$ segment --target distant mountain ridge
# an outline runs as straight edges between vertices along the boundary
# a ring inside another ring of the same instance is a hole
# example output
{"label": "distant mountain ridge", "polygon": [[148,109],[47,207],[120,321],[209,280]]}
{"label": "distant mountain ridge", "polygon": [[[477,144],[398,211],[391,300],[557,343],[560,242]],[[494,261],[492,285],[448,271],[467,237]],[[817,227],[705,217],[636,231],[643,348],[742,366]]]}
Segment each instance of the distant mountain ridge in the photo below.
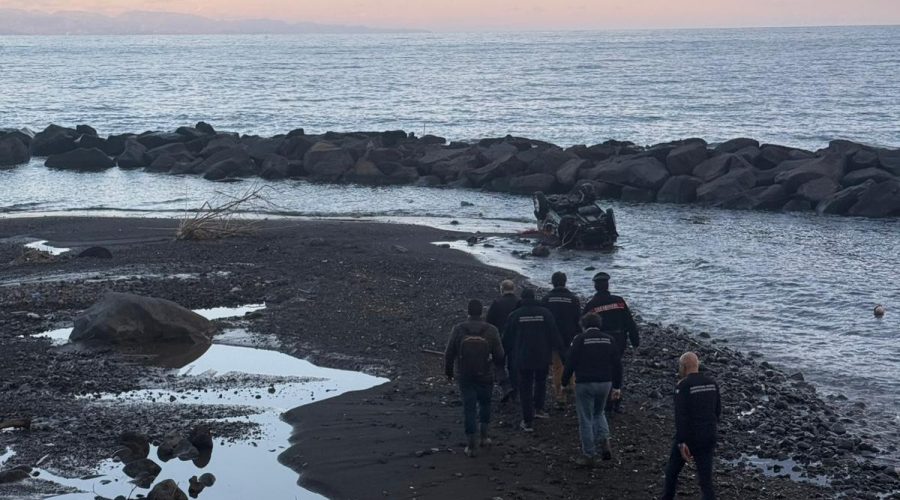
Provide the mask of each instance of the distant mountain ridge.
{"label": "distant mountain ridge", "polygon": [[328,25],[309,22],[288,22],[270,19],[220,20],[195,15],[166,12],[132,11],[113,16],[80,11],[60,11],[52,13],[0,8],[0,35],[111,35],[248,34],[398,33],[423,32],[419,30],[371,28],[363,26]]}

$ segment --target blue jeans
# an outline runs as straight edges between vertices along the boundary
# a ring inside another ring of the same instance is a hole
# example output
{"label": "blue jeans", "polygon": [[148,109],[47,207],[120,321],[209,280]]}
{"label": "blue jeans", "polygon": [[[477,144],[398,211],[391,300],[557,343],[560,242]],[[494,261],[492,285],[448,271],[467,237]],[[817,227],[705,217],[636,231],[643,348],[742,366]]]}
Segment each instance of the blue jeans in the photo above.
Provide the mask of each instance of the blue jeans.
{"label": "blue jeans", "polygon": [[461,379],[458,383],[463,403],[465,434],[472,435],[478,433],[477,420],[484,424],[489,424],[491,415],[491,400],[493,388],[493,383],[484,383],[463,381]]}
{"label": "blue jeans", "polygon": [[[713,468],[715,444],[690,449],[697,471],[697,478],[701,491],[701,500],[715,500],[715,496],[713,484]],[[663,500],[671,500],[675,497],[679,475],[685,463],[677,443],[673,443],[665,473],[665,489],[663,495]]]}
{"label": "blue jeans", "polygon": [[609,428],[605,413],[606,402],[612,387],[612,382],[589,382],[585,383],[579,382],[575,387],[576,401],[576,408],[579,420],[579,428],[583,454],[592,457],[596,455],[597,445],[609,438]]}

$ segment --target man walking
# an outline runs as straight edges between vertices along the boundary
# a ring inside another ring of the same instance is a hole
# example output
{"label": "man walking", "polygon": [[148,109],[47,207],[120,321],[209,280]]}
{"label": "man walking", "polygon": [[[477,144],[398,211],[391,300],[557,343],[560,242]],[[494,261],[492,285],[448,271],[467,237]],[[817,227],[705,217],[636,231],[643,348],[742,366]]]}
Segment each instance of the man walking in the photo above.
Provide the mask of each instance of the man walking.
{"label": "man walking", "polygon": [[522,292],[521,306],[509,316],[503,338],[505,350],[513,353],[515,366],[518,370],[519,394],[523,417],[520,428],[527,432],[533,432],[533,418],[549,418],[544,409],[546,390],[546,381],[553,351],[562,352],[562,343],[552,314],[537,301],[533,290],[527,289]]}
{"label": "man walking", "polygon": [[621,392],[622,374],[621,354],[614,339],[600,329],[601,325],[601,318],[593,313],[582,317],[581,323],[585,330],[574,338],[566,359],[565,370],[562,376],[562,386],[568,386],[573,373],[577,376],[576,397],[576,408],[579,420],[579,427],[583,456],[576,460],[577,465],[592,466],[595,462],[598,445],[602,453],[603,461],[612,459],[609,441],[609,428],[605,413],[606,402],[608,397],[616,399]]}
{"label": "man walking", "polygon": [[[610,294],[609,289],[610,275],[604,272],[599,272],[593,277],[593,281],[596,293],[592,299],[585,305],[583,313],[599,315],[602,321],[602,329],[616,339],[620,352],[624,355],[628,341],[635,348],[639,347],[640,341],[638,329],[630,310],[622,297]],[[620,411],[621,398],[608,402],[607,410]]]}
{"label": "man walking", "polygon": [[[483,307],[479,300],[471,300],[468,305],[468,319],[453,328],[445,353],[445,372],[448,380],[454,380],[454,364],[458,370],[458,383],[463,402],[465,432],[467,437],[466,456],[475,457],[479,446],[484,447],[490,446],[489,429],[491,413],[491,399],[493,388],[493,376],[492,365],[502,367],[504,362],[504,353],[497,329],[481,319]],[[476,423],[476,412],[480,426],[480,442],[476,434],[479,430]]]}
{"label": "man walking", "polygon": [[[486,321],[493,326],[500,332],[504,332],[506,322],[509,316],[519,305],[519,299],[515,293],[515,283],[510,280],[503,280],[500,284],[500,297],[494,299],[487,312]],[[511,354],[507,349],[506,356],[506,371],[501,366],[497,371],[497,380],[503,392],[501,402],[505,402],[516,396],[518,387],[516,370],[514,366],[514,360]]]}
{"label": "man walking", "polygon": [[709,377],[699,373],[700,362],[696,354],[688,352],[679,357],[679,380],[675,393],[675,414],[676,434],[666,469],[665,488],[662,499],[671,500],[675,497],[679,475],[685,463],[691,460],[695,461],[702,500],[715,500],[712,476],[713,472],[714,452],[717,440],[717,426],[721,413],[720,391],[717,383]]}
{"label": "man walking", "polygon": [[[568,348],[577,334],[581,332],[579,321],[581,314],[580,302],[577,296],[566,287],[567,277],[564,272],[555,272],[551,278],[552,290],[542,299],[542,304],[553,314],[564,348]],[[563,372],[562,353],[554,351],[552,361],[552,385],[554,398],[558,406],[563,406],[566,401],[566,393],[563,389],[561,384]]]}

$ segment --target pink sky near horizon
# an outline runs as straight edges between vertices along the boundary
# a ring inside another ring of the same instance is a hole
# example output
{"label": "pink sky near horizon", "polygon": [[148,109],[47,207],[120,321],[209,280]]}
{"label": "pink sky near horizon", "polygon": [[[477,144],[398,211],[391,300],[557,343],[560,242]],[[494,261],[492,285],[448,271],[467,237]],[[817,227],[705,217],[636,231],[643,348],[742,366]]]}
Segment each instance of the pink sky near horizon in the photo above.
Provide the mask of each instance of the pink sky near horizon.
{"label": "pink sky near horizon", "polygon": [[533,0],[345,0],[0,0],[0,7],[47,11],[80,10],[109,14],[130,10],[146,10],[190,13],[216,18],[265,18],[289,21],[308,21],[331,24],[359,24],[378,27],[415,28],[435,30],[639,28],[650,27],[715,27],[900,24],[900,0]]}

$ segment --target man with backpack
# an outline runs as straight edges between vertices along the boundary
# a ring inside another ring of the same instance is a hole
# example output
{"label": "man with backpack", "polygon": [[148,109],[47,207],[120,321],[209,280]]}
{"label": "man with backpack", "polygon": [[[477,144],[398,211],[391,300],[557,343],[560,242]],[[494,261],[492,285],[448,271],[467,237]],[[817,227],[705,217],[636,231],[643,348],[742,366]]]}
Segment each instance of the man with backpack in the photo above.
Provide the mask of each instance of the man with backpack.
{"label": "man with backpack", "polygon": [[[581,315],[581,308],[579,298],[566,287],[567,277],[564,272],[555,272],[550,279],[554,288],[543,297],[542,304],[553,314],[564,348],[568,348],[577,334],[581,332],[581,327],[579,322]],[[552,386],[555,399],[558,406],[562,406],[566,403],[567,395],[561,384],[564,368],[562,361],[564,353],[554,351],[552,362]]]}
{"label": "man with backpack", "polygon": [[[453,328],[445,353],[445,372],[449,381],[457,379],[463,403],[465,433],[467,437],[466,456],[476,457],[478,447],[490,447],[489,431],[494,375],[493,366],[504,367],[504,352],[498,331],[495,327],[482,320],[483,306],[479,300],[471,300],[468,305],[468,319]],[[479,431],[476,419],[480,424],[480,438],[476,435]],[[459,375],[455,378],[454,365],[457,369]]]}
{"label": "man with backpack", "polygon": [[519,379],[519,394],[523,417],[520,427],[524,432],[533,432],[533,418],[549,418],[544,409],[546,390],[546,382],[553,351],[562,353],[564,349],[552,313],[537,301],[533,290],[527,289],[522,292],[520,307],[509,316],[503,337],[504,347],[508,352],[512,352]]}

